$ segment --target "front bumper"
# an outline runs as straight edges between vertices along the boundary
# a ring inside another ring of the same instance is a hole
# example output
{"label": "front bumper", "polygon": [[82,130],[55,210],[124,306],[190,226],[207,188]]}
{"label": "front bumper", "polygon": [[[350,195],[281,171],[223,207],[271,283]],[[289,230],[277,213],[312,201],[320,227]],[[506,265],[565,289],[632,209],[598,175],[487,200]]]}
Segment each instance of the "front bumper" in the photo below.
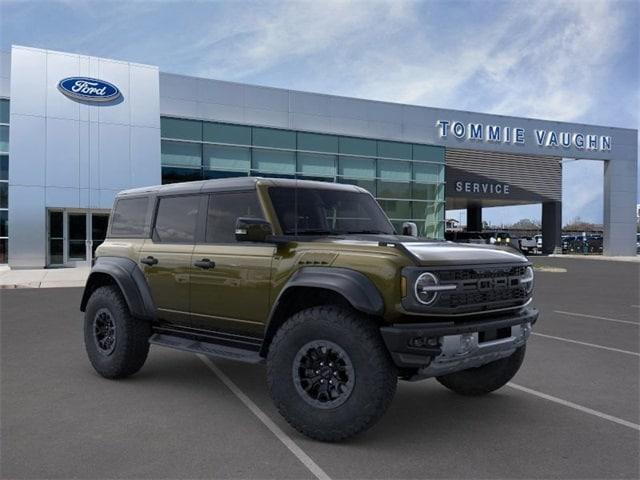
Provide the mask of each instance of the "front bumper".
{"label": "front bumper", "polygon": [[398,367],[415,372],[410,379],[415,380],[437,376],[479,366],[511,355],[518,348],[525,344],[531,331],[531,327],[538,319],[538,310],[533,308],[524,308],[518,312],[496,318],[462,322],[440,322],[412,324],[397,324],[381,327],[380,331],[395,363]]}

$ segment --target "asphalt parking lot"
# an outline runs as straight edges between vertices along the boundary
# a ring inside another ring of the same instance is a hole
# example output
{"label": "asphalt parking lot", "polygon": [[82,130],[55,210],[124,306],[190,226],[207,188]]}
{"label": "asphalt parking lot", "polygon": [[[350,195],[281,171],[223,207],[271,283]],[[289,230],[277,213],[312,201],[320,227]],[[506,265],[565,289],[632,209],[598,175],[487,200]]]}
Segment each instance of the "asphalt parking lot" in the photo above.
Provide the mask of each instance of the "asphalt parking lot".
{"label": "asphalt parking lot", "polygon": [[522,478],[639,478],[640,424],[639,284],[640,264],[581,259],[533,258],[534,264],[565,268],[567,272],[537,272],[535,303],[542,312],[529,345],[524,365],[509,387],[482,398],[464,398],[451,393],[432,380],[415,383],[400,382],[394,402],[382,421],[368,432],[342,444],[323,444],[306,439],[290,428],[276,412],[267,394],[264,367],[215,360],[214,370],[195,355],[154,347],[143,370],[125,381],[107,381],[93,372],[84,352],[79,304],[82,289],[32,289],[0,290],[1,382],[1,478],[296,478]]}

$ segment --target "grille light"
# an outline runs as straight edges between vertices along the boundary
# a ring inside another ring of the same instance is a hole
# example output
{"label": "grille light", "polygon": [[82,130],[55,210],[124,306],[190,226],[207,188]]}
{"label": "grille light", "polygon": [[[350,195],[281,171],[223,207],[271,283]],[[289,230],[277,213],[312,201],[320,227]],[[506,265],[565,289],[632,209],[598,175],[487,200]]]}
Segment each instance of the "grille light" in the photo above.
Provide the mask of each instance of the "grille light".
{"label": "grille light", "polygon": [[430,305],[434,303],[438,296],[438,292],[442,291],[453,290],[457,289],[456,285],[440,285],[437,277],[433,274],[429,272],[425,272],[418,277],[415,283],[414,287],[416,299],[423,305]]}
{"label": "grille light", "polygon": [[527,295],[532,293],[534,285],[534,272],[532,267],[528,266],[525,270],[524,276],[519,280],[524,287]]}

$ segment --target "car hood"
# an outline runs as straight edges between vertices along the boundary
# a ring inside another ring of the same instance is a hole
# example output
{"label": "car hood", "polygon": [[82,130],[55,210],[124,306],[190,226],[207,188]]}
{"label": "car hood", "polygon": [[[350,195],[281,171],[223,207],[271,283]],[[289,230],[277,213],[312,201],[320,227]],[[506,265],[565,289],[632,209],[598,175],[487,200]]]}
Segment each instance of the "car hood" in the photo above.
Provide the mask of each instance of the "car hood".
{"label": "car hood", "polygon": [[421,265],[464,265],[499,264],[528,263],[527,258],[515,250],[508,247],[497,247],[489,245],[465,244],[458,244],[450,242],[402,242],[398,245],[417,263]]}
{"label": "car hood", "polygon": [[516,250],[510,247],[499,247],[491,245],[458,243],[397,235],[351,235],[347,236],[304,238],[308,242],[318,241],[335,243],[340,245],[383,246],[390,248],[396,247],[402,251],[417,264],[430,266],[441,265],[467,265],[528,263],[527,258]]}

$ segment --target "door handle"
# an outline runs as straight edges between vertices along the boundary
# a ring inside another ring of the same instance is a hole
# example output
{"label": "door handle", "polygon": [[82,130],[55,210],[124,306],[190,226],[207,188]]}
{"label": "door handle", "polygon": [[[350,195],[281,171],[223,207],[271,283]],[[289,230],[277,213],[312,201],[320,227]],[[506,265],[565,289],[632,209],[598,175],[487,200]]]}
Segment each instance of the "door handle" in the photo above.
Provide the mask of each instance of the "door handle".
{"label": "door handle", "polygon": [[152,256],[148,256],[148,257],[141,259],[140,262],[150,266],[152,266],[158,263],[158,259],[157,259]]}
{"label": "door handle", "polygon": [[204,269],[208,269],[216,267],[215,266],[215,262],[211,261],[210,260],[205,258],[199,261],[194,261],[194,266]]}

